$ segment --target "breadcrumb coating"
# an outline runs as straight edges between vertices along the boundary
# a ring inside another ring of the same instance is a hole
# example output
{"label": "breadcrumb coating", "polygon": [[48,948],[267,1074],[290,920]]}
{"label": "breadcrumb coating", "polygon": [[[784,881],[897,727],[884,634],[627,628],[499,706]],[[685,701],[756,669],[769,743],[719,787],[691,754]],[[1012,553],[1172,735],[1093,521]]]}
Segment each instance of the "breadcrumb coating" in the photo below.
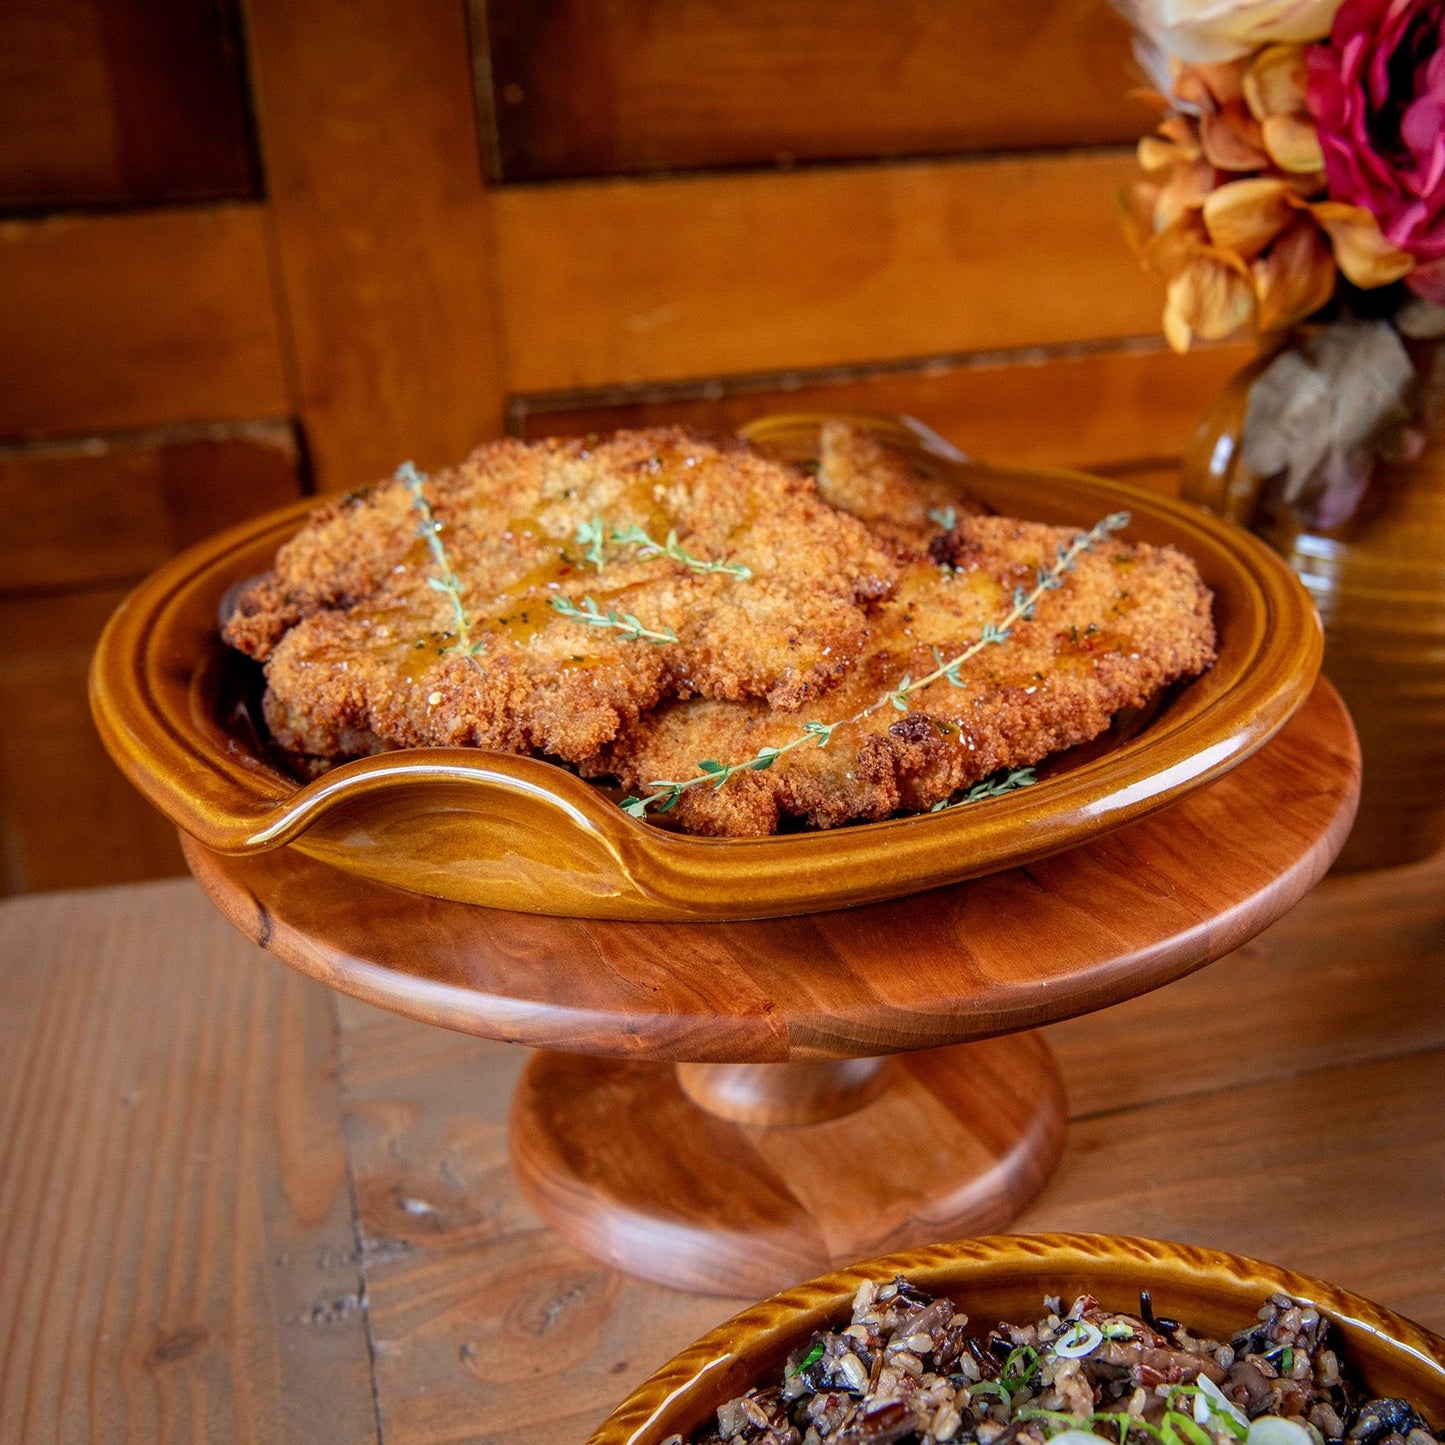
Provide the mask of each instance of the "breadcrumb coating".
{"label": "breadcrumb coating", "polygon": [[[757,699],[784,712],[815,703],[851,668],[869,637],[865,606],[890,594],[900,562],[862,523],[822,503],[811,478],[735,443],[719,443],[675,428],[621,432],[604,440],[499,441],[479,448],[462,466],[429,479],[425,489],[454,573],[461,579],[475,656],[458,651],[450,599],[435,588],[436,566],[418,529],[419,514],[408,490],[396,480],[326,506],[278,553],[274,571],[244,588],[222,636],[266,667],[265,719],[278,745],[295,753],[335,759],[401,746],[464,744],[586,761],[663,698]],[[640,527],[661,545],[671,534],[694,559],[741,564],[751,575],[706,574],[611,539],[612,531]],[[554,598],[584,608],[588,598],[657,632],[675,631],[676,642],[629,641],[619,630],[588,625],[558,613]],[[600,519],[603,546],[600,569],[577,530]]]}
{"label": "breadcrumb coating", "polygon": [[[1120,710],[1140,706],[1168,683],[1204,671],[1215,659],[1210,597],[1191,562],[1176,550],[1113,540],[1080,557],[1060,588],[1041,597],[1032,620],[1016,623],[1006,644],[986,647],[959,670],[960,687],[942,678],[911,694],[906,714],[884,705],[856,724],[838,728],[826,747],[808,743],[780,758],[767,770],[738,773],[720,788],[704,785],[683,792],[673,816],[684,830],[715,837],[772,834],[789,818],[821,827],[927,809],[1002,768],[1025,766],[1102,734]],[[934,559],[909,564],[893,597],[876,610],[871,641],[845,681],[805,714],[786,716],[755,703],[696,700],[666,706],[645,717],[584,770],[593,775],[612,774],[633,792],[647,792],[656,781],[695,777],[700,759],[737,763],[796,738],[804,721],[837,722],[865,709],[908,677],[923,677],[962,650],[1008,613],[1017,587],[1031,588],[1037,574],[1078,534],[1074,530],[995,517],[973,517],[933,544]]]}
{"label": "breadcrumb coating", "polygon": [[848,418],[828,418],[820,429],[817,480],[819,495],[831,505],[862,520],[877,535],[912,553],[926,551],[931,540],[949,525],[938,518],[985,514],[989,510],[981,501],[923,472],[911,455],[879,438],[864,424]]}

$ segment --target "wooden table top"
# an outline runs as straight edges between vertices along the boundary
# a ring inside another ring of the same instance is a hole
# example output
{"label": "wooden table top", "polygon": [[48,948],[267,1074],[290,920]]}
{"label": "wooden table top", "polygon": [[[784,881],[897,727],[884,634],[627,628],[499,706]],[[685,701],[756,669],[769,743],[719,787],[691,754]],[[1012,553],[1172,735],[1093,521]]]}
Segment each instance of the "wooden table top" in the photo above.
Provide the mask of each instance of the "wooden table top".
{"label": "wooden table top", "polygon": [[[0,1443],[28,1439],[580,1442],[638,1380],[744,1302],[689,1296],[619,1276],[565,1246],[524,1205],[506,1162],[506,1112],[524,1050],[408,1021],[331,992],[264,955],[226,924],[191,881],[11,899],[0,911]],[[1061,1168],[1015,1228],[1104,1230],[1211,1244],[1317,1274],[1445,1332],[1445,857],[1409,869],[1328,879],[1262,938],[1195,975],[1133,1001],[1044,1030],[1063,1067],[1073,1118]]]}

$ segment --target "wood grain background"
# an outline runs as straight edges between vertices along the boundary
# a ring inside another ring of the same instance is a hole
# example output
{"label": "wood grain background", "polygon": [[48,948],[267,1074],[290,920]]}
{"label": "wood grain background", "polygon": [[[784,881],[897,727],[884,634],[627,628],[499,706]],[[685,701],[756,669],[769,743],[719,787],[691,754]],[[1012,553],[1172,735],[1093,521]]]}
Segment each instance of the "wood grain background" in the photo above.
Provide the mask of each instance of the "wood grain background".
{"label": "wood grain background", "polygon": [[440,466],[503,429],[528,437],[666,420],[717,428],[791,406],[912,412],[982,459],[1122,471],[1169,491],[1180,450],[1206,401],[1245,354],[1237,345],[1174,358],[1156,334],[1160,295],[1138,272],[1117,229],[1115,193],[1133,175],[1132,140],[1147,124],[1124,28],[1105,1],[765,0],[525,4],[522,0],[359,0],[18,0],[0,14],[0,486],[24,520],[0,544],[0,830],[0,888],[11,891],[150,876],[177,866],[165,828],[113,773],[85,719],[84,656],[109,608],[155,562],[189,538],[283,499],[372,482],[405,458]]}

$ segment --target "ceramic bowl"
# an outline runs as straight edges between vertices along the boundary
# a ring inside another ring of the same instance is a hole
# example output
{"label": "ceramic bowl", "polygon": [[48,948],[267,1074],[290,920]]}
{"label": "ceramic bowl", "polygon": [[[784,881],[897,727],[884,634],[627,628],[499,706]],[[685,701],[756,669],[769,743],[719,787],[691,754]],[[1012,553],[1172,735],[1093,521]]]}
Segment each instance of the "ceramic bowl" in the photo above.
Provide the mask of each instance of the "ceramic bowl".
{"label": "ceramic bowl", "polygon": [[[1219,777],[1271,738],[1307,696],[1318,670],[1322,640],[1313,607],[1289,569],[1258,540],[1193,508],[1118,482],[1065,472],[1026,472],[976,466],[922,429],[896,418],[868,423],[914,456],[924,470],[977,494],[1005,514],[1087,528],[1112,511],[1131,511],[1130,540],[1174,544],[1193,558],[1214,594],[1220,657],[1207,675],[1169,691],[1147,719],[1043,766],[1035,787],[938,814],[752,840],[699,839],[631,818],[606,793],[546,761],[459,748],[400,751],[348,763],[309,783],[289,778],[248,719],[247,688],[255,689],[257,669],[218,640],[217,606],[234,583],[268,569],[278,546],[301,526],[311,504],[294,505],[221,534],[173,559],[132,593],[103,634],[92,669],[92,707],[102,739],[136,786],[179,827],[216,852],[239,855],[288,846],[346,871],[420,893],[467,903],[560,916],[701,921],[793,915],[894,897],[1035,860],[1120,826]],[[768,417],[747,430],[757,444],[778,455],[800,459],[815,450],[821,416]]]}
{"label": "ceramic bowl", "polygon": [[724,1403],[753,1385],[776,1383],[788,1355],[816,1330],[848,1321],[854,1294],[864,1278],[885,1283],[901,1272],[927,1293],[949,1296],[982,1331],[1003,1320],[1024,1322],[1037,1318],[1044,1296],[1093,1294],[1104,1307],[1137,1313],[1141,1289],[1149,1289],[1156,1314],[1180,1320],[1207,1337],[1226,1338],[1249,1323],[1264,1300],[1276,1290],[1310,1302],[1335,1323],[1350,1367],[1375,1395],[1408,1398],[1436,1428],[1445,1423],[1445,1340],[1356,1295],[1287,1269],[1210,1249],[1127,1237],[1067,1234],[1042,1234],[965,1240],[897,1253],[812,1280],[757,1304],[708,1333],[641,1384],[590,1437],[589,1445],[658,1445],[676,1433],[686,1441]]}

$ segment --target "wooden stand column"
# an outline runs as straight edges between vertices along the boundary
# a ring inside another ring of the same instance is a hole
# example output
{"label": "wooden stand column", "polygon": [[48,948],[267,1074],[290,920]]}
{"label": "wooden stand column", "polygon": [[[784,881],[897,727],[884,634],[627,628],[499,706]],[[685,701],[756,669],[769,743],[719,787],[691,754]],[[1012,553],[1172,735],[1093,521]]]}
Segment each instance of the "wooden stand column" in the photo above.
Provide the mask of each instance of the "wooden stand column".
{"label": "wooden stand column", "polygon": [[512,1112],[512,1159],[519,1181],[539,1214],[579,1247],[629,1273],[687,1289],[720,1294],[763,1295],[834,1266],[925,1241],[997,1230],[1019,1213],[1048,1180],[1063,1146],[1066,1114],[1064,1090],[1052,1057],[1039,1035],[1029,1033],[898,1057],[754,1065],[665,1065],[537,1053],[524,1072]]}

